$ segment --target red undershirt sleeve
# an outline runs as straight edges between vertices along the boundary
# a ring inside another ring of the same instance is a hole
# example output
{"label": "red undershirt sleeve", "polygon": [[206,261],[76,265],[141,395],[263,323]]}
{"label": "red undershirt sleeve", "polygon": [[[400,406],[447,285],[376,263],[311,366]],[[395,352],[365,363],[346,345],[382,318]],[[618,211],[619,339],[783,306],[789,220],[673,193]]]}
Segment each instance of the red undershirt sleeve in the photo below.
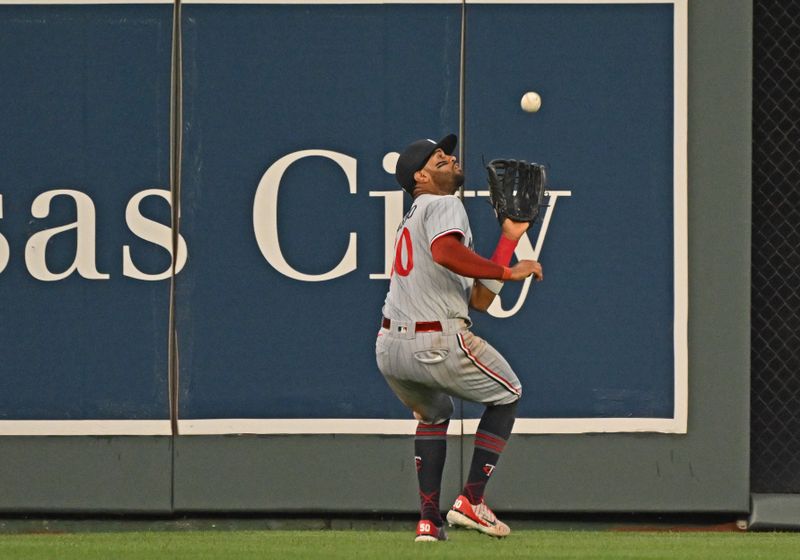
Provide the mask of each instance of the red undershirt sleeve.
{"label": "red undershirt sleeve", "polygon": [[437,238],[432,244],[431,249],[433,259],[436,263],[459,275],[472,278],[506,279],[510,272],[508,268],[482,257],[463,245],[460,241],[458,232]]}

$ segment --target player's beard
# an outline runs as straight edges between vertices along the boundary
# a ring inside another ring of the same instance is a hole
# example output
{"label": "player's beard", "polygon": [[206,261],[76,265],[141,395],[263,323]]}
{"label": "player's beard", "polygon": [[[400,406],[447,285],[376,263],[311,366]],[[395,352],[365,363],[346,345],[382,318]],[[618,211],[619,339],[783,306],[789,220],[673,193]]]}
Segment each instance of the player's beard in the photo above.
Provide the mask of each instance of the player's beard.
{"label": "player's beard", "polygon": [[453,170],[451,177],[451,190],[450,194],[455,194],[464,183],[465,179],[464,173],[459,169],[457,170]]}
{"label": "player's beard", "polygon": [[454,179],[455,185],[457,189],[464,185],[465,179],[464,173],[463,171],[459,169],[460,170],[454,171]]}
{"label": "player's beard", "polygon": [[431,174],[434,182],[440,186],[441,191],[450,194],[454,194],[464,183],[464,174],[462,170],[458,169],[454,169],[446,171],[436,171]]}

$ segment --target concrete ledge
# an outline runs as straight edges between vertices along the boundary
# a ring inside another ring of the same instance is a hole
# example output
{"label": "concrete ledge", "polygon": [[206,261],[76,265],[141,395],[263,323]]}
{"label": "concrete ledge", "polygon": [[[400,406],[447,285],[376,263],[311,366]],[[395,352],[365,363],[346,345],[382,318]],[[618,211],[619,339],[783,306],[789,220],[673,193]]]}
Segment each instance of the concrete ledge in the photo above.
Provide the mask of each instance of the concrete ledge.
{"label": "concrete ledge", "polygon": [[749,529],[754,530],[800,530],[800,494],[751,494],[751,512],[749,520]]}
{"label": "concrete ledge", "polygon": [[18,514],[29,513],[113,513],[171,513],[172,463],[172,436],[9,436],[0,438],[0,513]]}

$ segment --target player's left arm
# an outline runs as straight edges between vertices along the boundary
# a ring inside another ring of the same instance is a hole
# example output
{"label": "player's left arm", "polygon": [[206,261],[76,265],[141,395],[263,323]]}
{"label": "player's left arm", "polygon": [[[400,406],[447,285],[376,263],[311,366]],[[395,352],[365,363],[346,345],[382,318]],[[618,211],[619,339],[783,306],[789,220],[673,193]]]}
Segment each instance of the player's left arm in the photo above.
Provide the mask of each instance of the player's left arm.
{"label": "player's left arm", "polygon": [[477,280],[475,281],[471,292],[469,305],[472,309],[483,312],[487,311],[497,295]]}
{"label": "player's left arm", "polygon": [[[516,222],[506,218],[502,224],[502,235],[491,261],[504,266],[509,266],[515,248],[518,242],[530,226],[528,222]],[[469,304],[472,309],[483,312],[487,311],[497,294],[481,282],[476,280],[471,291]],[[540,264],[536,262],[533,275],[538,282],[543,278]]]}
{"label": "player's left arm", "polygon": [[[502,285],[501,281],[512,280],[523,280],[532,274],[538,280],[542,279],[541,265],[537,261],[523,260],[509,268],[517,243],[531,225],[527,222],[516,222],[506,218],[501,223],[502,235],[494,254],[491,259],[484,258],[462,244],[463,232],[467,229],[458,220],[468,223],[463,206],[460,202],[453,202],[454,197],[442,197],[435,206],[430,204],[426,210],[430,212],[435,224],[435,231],[439,231],[432,240],[430,247],[433,260],[438,264],[459,275],[470,278],[490,280],[488,285],[479,281],[475,282],[471,291],[469,305],[475,310],[486,311]],[[434,207],[438,211],[433,215]]]}
{"label": "player's left arm", "polygon": [[[538,262],[530,260],[523,260],[510,267],[498,263],[502,261],[509,265],[516,242],[505,237],[501,238],[498,248],[491,260],[482,257],[460,243],[460,236],[456,234],[449,234],[437,238],[430,247],[434,262],[462,276],[478,279],[490,280],[488,285],[480,280],[474,283],[469,303],[472,308],[481,311],[486,311],[502,285],[501,280],[521,281],[532,275],[538,280],[542,280],[542,269]],[[495,286],[495,290],[489,289],[490,285]]]}

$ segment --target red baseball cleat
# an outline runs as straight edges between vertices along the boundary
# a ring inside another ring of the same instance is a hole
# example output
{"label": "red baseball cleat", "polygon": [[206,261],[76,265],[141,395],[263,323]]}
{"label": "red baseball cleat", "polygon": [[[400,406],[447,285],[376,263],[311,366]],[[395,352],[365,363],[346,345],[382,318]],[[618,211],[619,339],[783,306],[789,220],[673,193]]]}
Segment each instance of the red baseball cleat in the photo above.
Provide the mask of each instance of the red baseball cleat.
{"label": "red baseball cleat", "polygon": [[428,542],[447,541],[447,536],[444,527],[437,527],[433,522],[426,520],[420,520],[417,526],[415,542]]}
{"label": "red baseball cleat", "polygon": [[465,496],[460,495],[455,501],[453,506],[447,515],[447,520],[450,526],[459,526],[480,531],[491,536],[500,538],[508,536],[511,531],[508,525],[497,519],[495,515],[492,511],[483,501],[476,505],[471,504]]}

